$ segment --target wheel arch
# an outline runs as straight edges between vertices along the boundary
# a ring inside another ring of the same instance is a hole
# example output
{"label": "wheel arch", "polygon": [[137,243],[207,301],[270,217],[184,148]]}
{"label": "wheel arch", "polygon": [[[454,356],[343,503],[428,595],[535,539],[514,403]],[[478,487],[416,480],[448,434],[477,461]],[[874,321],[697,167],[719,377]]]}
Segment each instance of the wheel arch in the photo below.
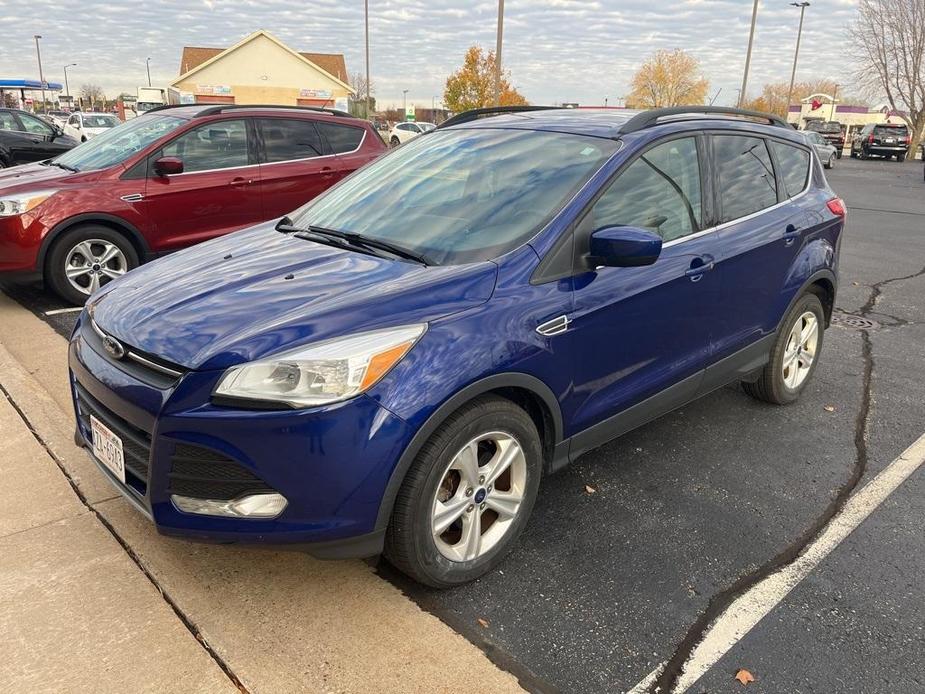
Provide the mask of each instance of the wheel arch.
{"label": "wheel arch", "polygon": [[563,439],[563,423],[558,401],[550,388],[540,380],[527,374],[514,372],[492,375],[470,384],[447,399],[432,413],[417,431],[403,452],[390,477],[382,496],[375,526],[377,530],[382,530],[388,525],[395,499],[408,471],[424,444],[450,415],[479,397],[494,394],[512,401],[524,409],[535,423],[540,434],[544,451],[544,468],[548,469],[557,446]]}
{"label": "wheel arch", "polygon": [[114,215],[103,213],[86,213],[71,217],[55,225],[43,240],[39,253],[37,267],[44,273],[48,252],[61,235],[74,227],[91,224],[95,224],[107,227],[126,236],[132,244],[142,263],[150,254],[150,249],[142,234],[135,226],[121,218]]}
{"label": "wheel arch", "polygon": [[825,316],[825,328],[830,327],[837,289],[837,279],[835,273],[830,269],[826,268],[817,271],[808,277],[794,295],[781,315],[777,328],[779,330],[781,326],[780,323],[789,312],[793,305],[804,295],[808,292],[815,293],[822,303]]}

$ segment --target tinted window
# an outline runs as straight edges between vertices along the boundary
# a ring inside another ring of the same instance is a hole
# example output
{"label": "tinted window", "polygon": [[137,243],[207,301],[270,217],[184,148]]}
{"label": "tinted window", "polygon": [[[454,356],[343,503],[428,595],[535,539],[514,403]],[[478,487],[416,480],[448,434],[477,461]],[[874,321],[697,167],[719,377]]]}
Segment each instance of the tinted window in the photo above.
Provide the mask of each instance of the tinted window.
{"label": "tinted window", "polygon": [[734,220],[774,205],[777,201],[776,181],[770,158],[764,140],[760,138],[722,135],[714,137],[714,159],[718,178],[723,222]]}
{"label": "tinted window", "polygon": [[313,122],[309,120],[299,119],[262,119],[257,121],[263,139],[267,163],[311,158],[323,155],[322,142]]}
{"label": "tinted window", "polygon": [[43,135],[48,135],[52,133],[51,127],[39,119],[29,115],[23,114],[19,114],[19,117],[24,129],[31,133]]}
{"label": "tinted window", "polygon": [[330,123],[324,123],[320,122],[316,124],[334,152],[339,154],[349,152],[357,149],[364,136],[364,129]]}
{"label": "tinted window", "polygon": [[[772,140],[770,146],[774,153],[787,194],[790,198],[801,192],[805,187],[809,169],[810,156],[806,150]],[[817,133],[814,139],[821,139]]]}
{"label": "tinted window", "polygon": [[559,133],[482,128],[438,131],[415,139],[365,167],[290,216],[298,227],[310,224],[348,232],[356,232],[411,248],[442,264],[457,264],[489,259],[512,250],[530,239],[614,151],[618,143],[607,139]]}
{"label": "tinted window", "polygon": [[701,225],[701,185],[696,142],[694,138],[684,138],[667,142],[652,148],[639,157],[624,171],[595,204],[592,210],[592,225],[596,229],[608,226],[634,226],[649,229],[657,233],[667,242],[694,233]]}
{"label": "tinted window", "polygon": [[886,137],[890,137],[901,138],[906,136],[908,132],[906,126],[876,126],[873,132],[874,136],[879,138]]}
{"label": "tinted window", "polygon": [[11,113],[7,112],[0,112],[0,130],[5,130],[16,131],[20,129],[20,127],[16,122]]}
{"label": "tinted window", "polygon": [[246,125],[244,120],[228,120],[213,122],[199,127],[185,133],[163,148],[161,156],[179,157],[184,162],[184,173],[244,166],[249,163]]}

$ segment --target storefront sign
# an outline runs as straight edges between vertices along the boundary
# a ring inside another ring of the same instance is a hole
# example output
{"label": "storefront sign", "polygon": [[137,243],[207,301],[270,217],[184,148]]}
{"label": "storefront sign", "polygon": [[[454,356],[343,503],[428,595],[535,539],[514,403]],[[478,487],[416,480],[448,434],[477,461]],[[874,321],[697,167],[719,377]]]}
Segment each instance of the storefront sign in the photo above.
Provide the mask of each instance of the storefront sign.
{"label": "storefront sign", "polygon": [[205,95],[232,95],[232,87],[225,85],[196,85],[196,94]]}
{"label": "storefront sign", "polygon": [[319,89],[300,89],[299,98],[331,99],[333,95],[331,90]]}

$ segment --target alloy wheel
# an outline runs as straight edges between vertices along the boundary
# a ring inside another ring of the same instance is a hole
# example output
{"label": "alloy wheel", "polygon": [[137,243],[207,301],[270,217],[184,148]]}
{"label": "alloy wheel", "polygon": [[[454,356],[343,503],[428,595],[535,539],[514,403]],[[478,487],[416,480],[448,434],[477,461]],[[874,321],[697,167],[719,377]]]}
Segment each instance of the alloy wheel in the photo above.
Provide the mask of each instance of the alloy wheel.
{"label": "alloy wheel", "polygon": [[458,562],[471,561],[485,555],[509,532],[522,505],[527,483],[527,461],[521,444],[510,434],[502,432],[489,432],[472,439],[455,454],[445,470],[433,500],[431,529],[437,549],[445,558]]}
{"label": "alloy wheel", "polygon": [[122,250],[112,242],[102,239],[87,239],[76,244],[68,253],[65,259],[65,274],[70,285],[82,294],[89,295],[111,280],[121,276],[128,270],[128,262]]}
{"label": "alloy wheel", "polygon": [[791,390],[797,389],[806,379],[810,371],[815,358],[819,340],[819,324],[816,314],[810,311],[805,311],[796,321],[792,327],[782,361],[782,375],[784,383]]}

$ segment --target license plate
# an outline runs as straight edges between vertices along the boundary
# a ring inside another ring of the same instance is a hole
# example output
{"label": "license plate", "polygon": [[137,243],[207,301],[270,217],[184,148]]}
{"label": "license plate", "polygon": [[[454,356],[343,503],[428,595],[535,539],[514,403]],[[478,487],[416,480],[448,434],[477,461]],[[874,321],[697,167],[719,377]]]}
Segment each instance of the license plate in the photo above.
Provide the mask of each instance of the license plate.
{"label": "license plate", "polygon": [[885,141],[886,144],[894,144],[896,140],[893,138],[886,138]]}
{"label": "license plate", "polygon": [[100,421],[91,415],[90,420],[92,436],[92,448],[94,456],[108,468],[121,482],[125,484],[125,476],[124,457],[122,440]]}

